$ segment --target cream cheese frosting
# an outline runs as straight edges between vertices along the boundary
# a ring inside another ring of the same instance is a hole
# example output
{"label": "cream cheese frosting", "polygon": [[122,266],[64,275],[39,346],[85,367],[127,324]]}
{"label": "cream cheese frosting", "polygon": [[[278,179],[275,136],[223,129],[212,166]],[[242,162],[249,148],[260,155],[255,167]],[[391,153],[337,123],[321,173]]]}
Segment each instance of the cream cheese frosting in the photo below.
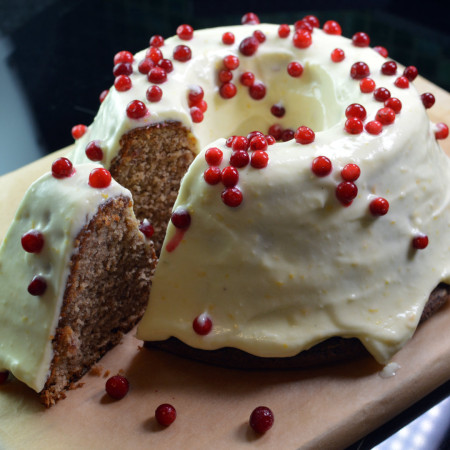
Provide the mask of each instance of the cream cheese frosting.
{"label": "cream cheese frosting", "polygon": [[[131,193],[113,180],[108,188],[92,188],[88,183],[90,172],[99,165],[91,163],[75,166],[75,172],[71,177],[58,179],[47,173],[34,182],[27,191],[0,248],[0,310],[8,312],[0,315],[0,368],[9,370],[19,379],[38,392],[42,390],[47,379],[53,354],[52,341],[58,321],[66,284],[69,273],[71,256],[75,251],[74,240],[85,225],[91,220],[98,210],[99,206],[110,199],[121,195],[131,199]],[[43,235],[44,245],[40,253],[29,253],[22,248],[21,237],[31,230],[37,230]],[[42,276],[48,285],[43,295],[35,296],[29,294],[27,287],[35,276]]]}
{"label": "cream cheese frosting", "polygon": [[[413,335],[430,292],[441,281],[450,281],[448,254],[450,244],[449,193],[450,165],[447,157],[436,142],[430,122],[417,92],[412,85],[405,89],[394,84],[397,77],[381,74],[381,66],[386,60],[372,49],[355,47],[348,39],[314,29],[311,47],[297,50],[290,39],[279,39],[275,24],[196,31],[190,43],[194,57],[182,70],[175,69],[176,88],[162,86],[167,103],[148,107],[156,114],[144,120],[160,120],[159,109],[178,102],[178,111],[187,111],[186,98],[188,86],[193,83],[203,86],[209,107],[202,124],[192,124],[187,114],[181,121],[191,128],[203,149],[184,178],[174,210],[180,208],[189,212],[192,222],[176,250],[166,248],[178,231],[170,224],[154,279],[148,307],[138,329],[138,337],[148,341],[163,340],[173,336],[196,348],[209,349],[232,346],[262,357],[292,356],[331,336],[357,337],[379,362],[386,363]],[[222,184],[211,186],[204,182],[205,150],[215,146],[224,153],[220,169],[228,166],[232,150],[225,145],[225,137],[267,127],[274,122],[294,129],[303,124],[316,132],[313,144],[301,145],[294,140],[268,147],[269,163],[265,169],[257,170],[249,166],[239,170],[238,188],[243,192],[243,203],[236,208],[230,208],[221,201]],[[345,131],[345,108],[352,103],[364,105],[368,120],[374,120],[377,112],[383,105],[370,94],[361,93],[359,82],[350,77],[350,67],[359,60],[367,63],[377,87],[384,87],[404,104],[392,125],[384,126],[380,135],[363,134],[351,135]],[[226,100],[218,95],[217,73],[226,54],[238,55],[241,63],[236,75],[250,71],[268,87],[264,100],[251,100],[246,87],[238,85],[237,97]],[[359,165],[362,174],[357,181],[358,195],[350,206],[344,207],[335,197],[336,186],[342,181],[341,170],[348,163]],[[237,49],[239,43],[256,29],[262,30],[267,38],[253,57],[242,56]],[[333,170],[329,176],[317,178],[310,169],[316,156],[326,156],[332,162]],[[370,201],[378,197],[386,198],[390,205],[388,214],[377,218],[369,212]],[[195,333],[192,325],[194,318],[207,315],[213,323],[211,332],[205,336]],[[300,78],[289,77],[285,67],[292,61],[300,61],[305,71]],[[421,234],[428,236],[430,244],[423,250],[412,249],[412,239]],[[236,46],[223,46],[218,42],[225,30],[236,34]],[[269,107],[280,103],[286,108],[286,115],[280,120],[274,120]],[[339,63],[331,62],[330,54],[336,47],[345,50],[345,60]],[[176,37],[165,42],[168,50],[182,42]]]}

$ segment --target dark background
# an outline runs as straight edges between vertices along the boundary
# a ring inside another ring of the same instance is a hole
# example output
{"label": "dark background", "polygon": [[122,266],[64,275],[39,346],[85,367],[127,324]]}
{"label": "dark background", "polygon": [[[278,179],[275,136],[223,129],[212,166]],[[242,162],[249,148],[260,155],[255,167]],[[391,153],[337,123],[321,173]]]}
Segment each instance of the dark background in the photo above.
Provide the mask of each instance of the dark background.
{"label": "dark background", "polygon": [[[255,3],[243,0],[201,1],[161,0],[157,1],[93,0],[0,0],[0,36],[7,49],[3,51],[3,62],[17,89],[21,90],[21,97],[27,112],[28,121],[23,123],[24,130],[17,128],[21,118],[14,116],[14,99],[9,100],[7,95],[0,95],[0,132],[4,135],[10,133],[20,135],[33,129],[34,138],[28,140],[25,146],[37,145],[41,153],[53,151],[72,143],[70,128],[77,123],[90,124],[97,110],[99,93],[113,84],[112,59],[116,52],[125,49],[135,52],[147,47],[149,39],[154,33],[168,37],[174,34],[177,26],[182,23],[189,23],[195,28],[200,28],[239,23],[242,14],[250,10],[258,14],[262,22],[292,23],[308,14],[315,14],[321,22],[330,19],[339,21],[346,37],[357,31],[369,32],[372,46],[383,45],[388,49],[391,57],[406,65],[415,64],[422,75],[445,89],[450,91],[450,56],[449,9],[448,2],[429,1],[420,3],[384,0],[372,1],[320,1],[311,2],[291,1],[260,1],[255,9]],[[10,87],[0,81],[0,94]],[[3,156],[12,150],[0,148]]]}

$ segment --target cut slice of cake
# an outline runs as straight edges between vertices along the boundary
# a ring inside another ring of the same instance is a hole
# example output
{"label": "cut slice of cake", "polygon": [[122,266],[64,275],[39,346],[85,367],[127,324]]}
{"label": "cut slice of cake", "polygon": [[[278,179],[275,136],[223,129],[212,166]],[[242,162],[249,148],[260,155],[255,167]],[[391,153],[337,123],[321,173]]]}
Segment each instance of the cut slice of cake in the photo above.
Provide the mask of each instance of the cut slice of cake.
{"label": "cut slice of cake", "polygon": [[69,160],[62,158],[53,163],[52,173],[47,173],[32,184],[25,195],[0,249],[0,309],[9,313],[0,316],[0,366],[38,392],[43,403],[48,407],[65,396],[65,391],[76,381],[135,325],[143,313],[149,295],[150,279],[156,261],[152,242],[141,233],[132,208],[133,204],[130,192],[115,181],[107,170],[92,164],[83,164],[73,168]]}

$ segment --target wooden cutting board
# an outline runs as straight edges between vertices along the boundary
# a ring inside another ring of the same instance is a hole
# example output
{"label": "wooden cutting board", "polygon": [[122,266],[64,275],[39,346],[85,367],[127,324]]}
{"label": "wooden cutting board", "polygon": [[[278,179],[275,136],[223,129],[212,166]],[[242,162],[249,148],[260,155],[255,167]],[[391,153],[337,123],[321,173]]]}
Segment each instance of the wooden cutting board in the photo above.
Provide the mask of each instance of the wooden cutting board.
{"label": "wooden cutting board", "polygon": [[[134,338],[134,332],[129,333],[120,345],[111,351],[100,361],[98,375],[88,374],[82,380],[84,387],[68,392],[67,398],[47,411],[40,405],[34,392],[19,382],[14,381],[0,387],[0,448],[67,449],[138,449],[142,448],[177,449],[284,448],[343,448],[375,429],[445,382],[450,379],[450,304],[419,328],[413,339],[393,360],[400,366],[395,376],[384,378],[380,375],[380,367],[370,358],[331,367],[309,370],[275,371],[245,371],[224,369],[198,363],[158,351],[141,348],[142,343]],[[67,148],[0,178],[0,239],[4,236],[21,198],[30,183],[49,168],[55,158],[66,153]],[[421,78],[414,81],[419,92],[433,92],[437,103],[428,113],[433,121],[450,123],[450,94]],[[275,416],[275,424],[269,432],[259,437],[249,429],[248,420],[251,410],[260,405],[270,406]],[[121,370],[130,381],[131,389],[128,395],[120,401],[111,401],[104,391],[105,371],[115,374]],[[178,411],[177,419],[168,429],[160,428],[154,418],[154,410],[161,403],[172,403]],[[450,156],[450,139],[440,142]]]}

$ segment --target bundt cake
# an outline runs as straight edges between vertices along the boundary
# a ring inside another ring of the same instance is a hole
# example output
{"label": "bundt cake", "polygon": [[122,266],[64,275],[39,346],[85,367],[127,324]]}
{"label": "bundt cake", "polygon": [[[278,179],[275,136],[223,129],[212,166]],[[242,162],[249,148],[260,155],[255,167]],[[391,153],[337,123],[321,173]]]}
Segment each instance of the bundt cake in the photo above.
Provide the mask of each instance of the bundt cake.
{"label": "bundt cake", "polygon": [[130,192],[112,179],[108,171],[92,163],[73,166],[68,159],[62,158],[55,161],[50,172],[44,175],[32,184],[26,193],[0,249],[0,307],[3,312],[0,317],[0,368],[8,370],[17,378],[38,392],[45,406],[53,405],[106,351],[119,342],[123,334],[131,329],[141,317],[148,299],[151,275],[154,268],[155,258],[152,243],[141,233],[133,212]]}
{"label": "bundt cake", "polygon": [[[14,318],[1,317],[0,364],[38,391],[48,406],[63,394],[61,390],[77,379],[138,320],[149,298],[147,309],[138,329],[138,337],[150,344],[208,361],[244,367],[291,367],[353,356],[366,349],[381,363],[386,363],[412,336],[421,317],[426,317],[447,299],[450,276],[446,252],[450,245],[449,198],[450,163],[435,140],[449,135],[445,124],[431,125],[425,110],[432,105],[432,94],[419,95],[412,84],[418,72],[413,65],[403,70],[382,48],[371,49],[368,34],[356,33],[351,40],[342,37],[339,23],[328,20],[320,30],[314,16],[289,25],[260,24],[255,14],[245,15],[244,25],[194,31],[190,25],[178,26],[177,35],[165,41],[161,36],[152,36],[149,48],[133,56],[129,51],[118,52],[114,59],[114,85],[106,95],[92,126],[76,125],[72,131],[77,143],[68,158],[75,164],[62,179],[48,173],[31,187],[1,250],[0,278],[6,289],[0,300]],[[149,299],[150,278],[155,260],[148,237],[153,238],[159,259]],[[93,173],[100,171],[100,187],[88,181]],[[33,252],[20,247],[20,237],[32,243]],[[11,254],[21,255],[14,264],[8,264]],[[112,175],[113,179],[106,188],[101,184]],[[30,296],[22,288],[29,284]]]}

